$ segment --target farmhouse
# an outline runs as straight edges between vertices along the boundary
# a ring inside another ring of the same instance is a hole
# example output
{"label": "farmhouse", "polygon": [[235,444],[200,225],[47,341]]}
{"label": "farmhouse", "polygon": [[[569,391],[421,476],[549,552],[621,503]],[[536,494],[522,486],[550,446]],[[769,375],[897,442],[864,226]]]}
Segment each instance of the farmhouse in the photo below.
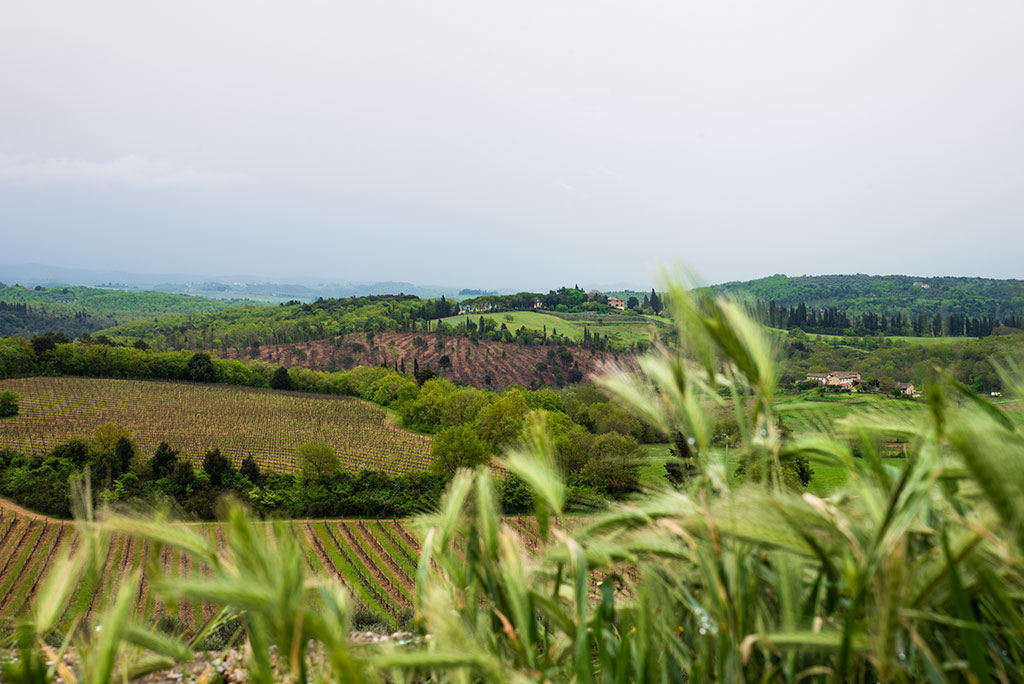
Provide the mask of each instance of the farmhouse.
{"label": "farmhouse", "polygon": [[816,382],[820,385],[825,386],[836,386],[851,389],[862,381],[860,372],[840,371],[833,371],[828,373],[809,373],[806,380]]}
{"label": "farmhouse", "polygon": [[913,382],[897,382],[896,386],[904,395],[908,395],[913,396],[915,393],[915,388]]}
{"label": "farmhouse", "polygon": [[608,296],[607,301],[608,305],[613,308],[619,310],[625,310],[625,300],[616,297]]}

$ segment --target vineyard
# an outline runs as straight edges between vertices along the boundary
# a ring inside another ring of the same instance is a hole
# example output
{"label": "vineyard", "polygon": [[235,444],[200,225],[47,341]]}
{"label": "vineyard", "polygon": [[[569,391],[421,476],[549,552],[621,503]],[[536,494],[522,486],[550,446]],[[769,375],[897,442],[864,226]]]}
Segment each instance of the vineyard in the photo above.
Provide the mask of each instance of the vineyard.
{"label": "vineyard", "polygon": [[430,438],[401,430],[385,410],[358,399],[336,396],[317,396],[260,389],[172,382],[66,377],[35,377],[0,381],[0,390],[12,390],[20,396],[20,415],[0,421],[0,448],[11,448],[27,454],[39,454],[73,437],[89,437],[99,425],[112,423],[133,433],[143,453],[151,455],[164,440],[198,465],[207,449],[218,448],[237,465],[250,453],[261,468],[287,473],[295,468],[294,449],[301,444],[314,441],[327,443],[337,451],[342,466],[353,471],[371,469],[393,474],[423,470],[430,466]]}
{"label": "vineyard", "polygon": [[[356,599],[392,628],[401,628],[411,614],[420,545],[406,522],[396,520],[316,521],[291,521],[287,525],[299,540],[309,571],[339,579]],[[80,587],[73,592],[64,613],[68,616],[82,612],[88,615],[102,611],[115,596],[119,582],[140,568],[143,576],[135,600],[134,617],[145,624],[160,621],[191,633],[217,613],[217,606],[205,604],[164,605],[149,589],[155,571],[166,578],[197,578],[210,572],[208,567],[193,564],[188,556],[168,548],[155,548],[128,535],[114,534],[106,551],[101,592],[91,593]],[[0,499],[0,634],[9,630],[13,621],[27,613],[39,584],[62,549],[77,544],[77,523],[50,519],[30,514]],[[533,518],[510,518],[506,521],[526,541],[528,549],[536,548],[538,538]],[[218,524],[187,523],[222,544],[224,537]]]}
{"label": "vineyard", "polygon": [[503,387],[514,383],[528,388],[538,382],[546,386],[560,386],[566,383],[568,370],[574,367],[585,377],[600,373],[607,364],[616,363],[632,368],[636,365],[630,355],[568,347],[562,355],[554,346],[525,346],[514,343],[489,340],[472,341],[468,338],[456,336],[446,337],[439,346],[433,335],[396,332],[383,332],[375,335],[371,343],[363,334],[290,344],[269,345],[241,350],[226,349],[222,356],[234,359],[256,358],[280,365],[330,371],[347,369],[355,365],[377,366],[386,361],[391,367],[403,363],[408,376],[412,374],[415,360],[420,366],[429,366],[450,380],[480,388],[489,387]]}

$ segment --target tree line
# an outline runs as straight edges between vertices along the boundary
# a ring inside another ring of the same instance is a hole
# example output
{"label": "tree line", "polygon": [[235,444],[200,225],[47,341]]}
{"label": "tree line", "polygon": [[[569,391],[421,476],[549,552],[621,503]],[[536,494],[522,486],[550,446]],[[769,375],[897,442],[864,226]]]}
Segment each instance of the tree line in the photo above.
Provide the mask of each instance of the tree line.
{"label": "tree line", "polygon": [[855,316],[837,307],[815,309],[802,302],[788,307],[778,304],[773,300],[766,302],[758,300],[754,306],[752,313],[759,322],[773,328],[790,330],[799,329],[809,333],[857,336],[878,334],[898,336],[967,337],[984,337],[997,333],[1019,332],[1024,329],[1024,317],[1017,315],[994,317],[985,316],[971,317],[955,313],[944,315],[937,313],[931,316],[922,310],[910,316],[898,311],[890,315],[867,312]]}

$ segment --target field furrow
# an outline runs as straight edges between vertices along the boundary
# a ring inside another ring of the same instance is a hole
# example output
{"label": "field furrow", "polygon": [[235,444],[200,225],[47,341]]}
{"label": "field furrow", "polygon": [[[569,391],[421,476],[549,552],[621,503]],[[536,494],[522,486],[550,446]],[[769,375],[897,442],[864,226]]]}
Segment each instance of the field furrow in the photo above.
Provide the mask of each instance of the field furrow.
{"label": "field furrow", "polygon": [[13,615],[12,604],[16,601],[19,594],[19,582],[25,574],[25,570],[35,564],[38,560],[34,555],[42,540],[51,535],[51,527],[41,522],[30,535],[25,544],[25,549],[14,565],[10,566],[8,577],[0,579],[0,605],[0,615]]}
{"label": "field furrow", "polygon": [[69,543],[67,531],[69,526],[62,523],[51,525],[57,529],[56,534],[49,547],[45,550],[45,554],[32,575],[30,585],[15,614],[21,615],[25,613],[36,594],[39,584],[49,571],[51,559],[65,544]]}
{"label": "field furrow", "polygon": [[353,527],[354,535],[375,564],[378,570],[386,574],[395,581],[400,594],[399,600],[404,603],[411,603],[411,597],[415,595],[415,583],[413,575],[399,565],[385,549],[378,538],[371,531],[362,520],[355,522]]}

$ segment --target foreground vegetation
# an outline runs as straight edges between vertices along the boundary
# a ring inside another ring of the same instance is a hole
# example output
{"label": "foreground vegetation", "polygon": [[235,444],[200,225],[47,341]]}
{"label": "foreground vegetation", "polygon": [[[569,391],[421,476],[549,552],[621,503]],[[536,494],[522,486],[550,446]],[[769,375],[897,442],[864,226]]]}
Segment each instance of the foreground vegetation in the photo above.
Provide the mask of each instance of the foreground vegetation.
{"label": "foreground vegetation", "polygon": [[[152,590],[165,602],[190,600],[220,604],[243,627],[237,637],[248,643],[249,675],[254,681],[411,681],[420,677],[434,681],[1018,681],[1024,678],[1024,626],[1020,614],[1024,575],[1024,451],[1020,415],[996,408],[958,382],[933,385],[928,410],[915,421],[880,407],[829,428],[789,436],[778,428],[777,370],[766,334],[734,304],[708,299],[694,301],[677,288],[670,299],[683,350],[644,358],[641,375],[607,377],[606,387],[657,427],[681,436],[686,464],[677,489],[662,491],[578,526],[553,527],[550,517],[564,509],[566,490],[544,431],[505,458],[505,466],[531,487],[537,517],[537,545],[530,549],[500,516],[493,478],[485,468],[457,474],[436,514],[424,516],[414,598],[416,630],[431,637],[406,646],[354,647],[347,640],[353,604],[341,582],[311,575],[293,534],[256,527],[237,506],[229,510],[222,545],[189,528],[119,515],[81,528],[81,541],[72,555],[60,557],[39,591],[35,608],[17,628],[18,656],[6,675],[19,681],[45,681],[56,673],[64,646],[76,647],[79,681],[126,679],[191,658],[195,643],[147,629],[131,618],[139,577],[130,573],[105,611],[57,630],[77,578],[94,583],[110,532],[135,535],[210,567],[208,576],[151,581]],[[713,407],[723,401],[722,388],[731,396],[741,438],[732,456],[745,462],[746,480],[735,484],[712,441]],[[786,472],[799,459],[849,470],[841,490],[826,499],[789,489]],[[907,439],[907,458],[901,470],[880,459],[876,437],[894,434]],[[1024,377],[1005,359],[1000,367],[1005,385],[1024,392]],[[949,391],[965,400],[959,409],[950,406]]]}

